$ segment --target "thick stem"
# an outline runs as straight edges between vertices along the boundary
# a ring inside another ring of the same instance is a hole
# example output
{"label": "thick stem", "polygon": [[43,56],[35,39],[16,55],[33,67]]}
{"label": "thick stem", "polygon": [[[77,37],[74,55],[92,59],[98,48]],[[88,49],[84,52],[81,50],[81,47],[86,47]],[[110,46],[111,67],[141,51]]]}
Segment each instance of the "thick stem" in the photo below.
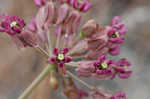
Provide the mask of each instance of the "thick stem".
{"label": "thick stem", "polygon": [[93,90],[96,88],[92,86],[83,81],[73,74],[71,72],[67,71],[67,74],[71,77],[76,80],[83,85],[93,91]]}
{"label": "thick stem", "polygon": [[49,64],[46,68],[45,66],[45,68],[40,74],[31,84],[19,97],[18,99],[26,99],[31,93],[40,83],[40,82],[44,80],[44,78],[48,75],[50,71],[56,68],[56,66],[54,65]]}

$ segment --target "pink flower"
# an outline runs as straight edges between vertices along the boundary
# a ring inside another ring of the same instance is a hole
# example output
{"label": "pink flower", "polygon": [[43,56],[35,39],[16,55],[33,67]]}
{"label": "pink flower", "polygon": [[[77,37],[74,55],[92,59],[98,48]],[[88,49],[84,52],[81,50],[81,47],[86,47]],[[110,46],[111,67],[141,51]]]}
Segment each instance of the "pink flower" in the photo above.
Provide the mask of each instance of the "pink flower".
{"label": "pink flower", "polygon": [[80,11],[86,12],[87,11],[91,8],[91,3],[89,1],[85,0],[71,0],[74,1],[71,5],[75,8],[79,10]]}
{"label": "pink flower", "polygon": [[109,54],[111,54],[113,56],[121,54],[120,53],[120,44],[112,44],[112,43],[109,45],[107,45],[109,50],[108,49]]}
{"label": "pink flower", "polygon": [[106,56],[100,56],[97,61],[81,61],[77,64],[79,64],[79,68],[76,69],[77,73],[81,76],[84,77],[88,77],[92,76],[98,79],[103,80],[107,79],[112,77],[113,73],[113,68],[111,67],[115,65],[113,61],[111,60],[106,59]]}
{"label": "pink flower", "polygon": [[133,71],[127,69],[131,66],[131,63],[126,59],[121,59],[115,64],[118,65],[114,67],[116,73],[114,73],[120,77],[120,78],[125,79],[129,78],[131,76],[132,72]]}
{"label": "pink flower", "polygon": [[111,56],[119,55],[120,53],[120,44],[123,43],[124,39],[125,39],[124,36],[127,31],[127,29],[124,23],[122,22],[121,21],[120,17],[119,16],[115,16],[112,20],[110,26],[108,28],[108,32],[107,32],[109,40],[108,41],[107,45],[109,54],[113,55]]}
{"label": "pink flower", "polygon": [[46,0],[34,0],[34,3],[38,6],[42,6],[46,4]]}
{"label": "pink flower", "polygon": [[90,2],[86,0],[59,0],[60,3],[68,3],[69,4],[76,9],[80,11],[84,12],[88,11],[91,7],[92,6]]}
{"label": "pink flower", "polygon": [[110,26],[111,26],[117,31],[119,32],[117,33],[124,34],[128,31],[126,25],[125,27],[125,23],[120,20],[122,19],[118,16],[115,16],[112,20]]}
{"label": "pink flower", "polygon": [[113,43],[118,43],[119,44],[123,42],[124,40],[124,36],[118,32],[113,28],[111,27],[109,31],[108,30],[109,41]]}
{"label": "pink flower", "polygon": [[112,75],[112,67],[114,64],[115,63],[111,60],[109,60],[105,57],[107,56],[100,56],[96,62],[94,62],[95,70],[95,72],[93,74],[94,77],[99,79],[104,80],[110,78]]}
{"label": "pink flower", "polygon": [[109,41],[113,43],[119,43],[119,44],[123,42],[124,40],[124,35],[127,31],[127,29],[124,23],[122,22],[121,21],[120,17],[119,16],[115,16],[112,20],[112,23],[111,21],[109,32],[108,30]]}
{"label": "pink flower", "polygon": [[10,16],[6,14],[5,14],[1,16],[0,17],[0,32],[7,32],[9,35],[13,35],[21,33],[21,32],[23,29],[25,25],[24,20],[23,19],[16,16]]}
{"label": "pink flower", "polygon": [[60,70],[60,72],[65,73],[65,68],[64,64],[67,63],[71,62],[72,61],[71,57],[67,56],[66,55],[68,51],[68,48],[65,48],[59,52],[60,51],[56,48],[54,48],[53,53],[55,55],[48,59],[49,64],[50,63],[54,63],[58,65],[58,70]]}
{"label": "pink flower", "polygon": [[126,97],[125,93],[121,92],[117,92],[114,96],[111,97],[111,99],[126,99]]}
{"label": "pink flower", "polygon": [[[125,40],[124,36],[127,31],[127,29],[125,25],[118,16],[114,17],[111,22],[109,26],[102,26],[98,24],[95,20],[89,20],[80,28],[82,15],[80,12],[85,12],[89,10],[92,6],[90,0],[49,0],[51,1],[43,0],[34,0],[35,4],[40,7],[38,11],[36,16],[32,19],[30,23],[25,26],[25,23],[23,19],[16,16],[10,16],[6,14],[0,16],[0,32],[6,32],[18,48],[30,47],[34,47],[39,48],[40,53],[48,56],[47,63],[55,66],[57,68],[50,73],[51,75],[50,84],[55,85],[54,87],[58,87],[57,79],[55,77],[55,72],[61,75],[63,82],[63,94],[69,99],[82,99],[88,97],[88,93],[82,90],[76,86],[72,79],[76,80],[92,91],[93,91],[91,95],[94,99],[126,99],[125,93],[119,92],[114,95],[111,94],[93,87],[93,86],[88,84],[77,77],[68,70],[67,66],[74,68],[77,73],[80,77],[93,77],[100,80],[112,79],[116,76],[123,79],[126,79],[130,77],[132,73],[132,71],[128,69],[131,64],[127,59],[121,59],[118,61],[111,60],[106,57],[109,54],[113,56],[120,54],[120,46],[123,42]],[[53,37],[49,32],[56,33]],[[58,48],[52,48],[55,44]],[[57,1],[61,3],[62,4],[58,4]],[[51,53],[49,53],[49,49]],[[54,88],[52,89],[58,89]]]}
{"label": "pink flower", "polygon": [[90,77],[95,70],[95,67],[93,65],[94,61],[80,61],[79,63],[78,61],[79,68],[76,69],[76,71],[80,76],[85,77]]}
{"label": "pink flower", "polygon": [[6,32],[10,35],[11,39],[15,44],[18,48],[31,47],[35,46],[36,44],[37,46],[37,38],[35,34],[36,33],[34,33],[27,28],[23,29],[25,25],[24,20],[18,17],[14,16],[10,16],[6,14],[2,16],[1,15],[0,27],[0,31],[2,32]]}

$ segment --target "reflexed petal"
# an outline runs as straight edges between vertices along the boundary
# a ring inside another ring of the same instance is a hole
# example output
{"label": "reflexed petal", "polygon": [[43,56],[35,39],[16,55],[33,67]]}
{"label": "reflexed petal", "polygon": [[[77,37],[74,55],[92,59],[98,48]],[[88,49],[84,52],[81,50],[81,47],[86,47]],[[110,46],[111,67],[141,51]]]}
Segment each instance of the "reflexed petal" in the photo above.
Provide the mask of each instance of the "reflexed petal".
{"label": "reflexed petal", "polygon": [[118,76],[123,79],[126,79],[130,77],[132,73],[132,71],[128,71],[124,73],[119,73]]}
{"label": "reflexed petal", "polygon": [[53,49],[53,54],[57,56],[59,52],[60,51],[56,48]]}

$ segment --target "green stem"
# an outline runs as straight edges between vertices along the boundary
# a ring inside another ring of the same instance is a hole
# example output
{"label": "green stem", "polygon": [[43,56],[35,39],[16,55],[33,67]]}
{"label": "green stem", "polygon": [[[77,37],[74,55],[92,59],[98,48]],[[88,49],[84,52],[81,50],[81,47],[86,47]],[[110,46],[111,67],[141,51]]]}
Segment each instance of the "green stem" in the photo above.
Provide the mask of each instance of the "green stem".
{"label": "green stem", "polygon": [[78,68],[79,67],[78,64],[74,63],[75,62],[69,62],[71,63],[66,63],[64,64],[68,67],[74,68]]}
{"label": "green stem", "polygon": [[44,78],[48,75],[50,71],[56,68],[56,66],[51,64],[50,64],[46,67],[45,68],[40,74],[31,84],[19,97],[18,99],[26,99],[31,93],[40,83],[40,82],[44,80]]}
{"label": "green stem", "polygon": [[42,55],[47,58],[49,58],[49,54],[43,49],[39,46],[38,45],[34,47],[33,48]]}

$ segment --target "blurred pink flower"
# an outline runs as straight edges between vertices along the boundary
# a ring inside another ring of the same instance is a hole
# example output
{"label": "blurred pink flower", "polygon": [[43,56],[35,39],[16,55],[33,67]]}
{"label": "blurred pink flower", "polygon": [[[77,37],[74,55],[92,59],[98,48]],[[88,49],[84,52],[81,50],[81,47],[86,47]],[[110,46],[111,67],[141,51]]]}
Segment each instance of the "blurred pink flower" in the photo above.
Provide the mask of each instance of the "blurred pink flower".
{"label": "blurred pink flower", "polygon": [[46,4],[46,0],[34,0],[34,3],[38,6],[42,6]]}
{"label": "blurred pink flower", "polygon": [[120,78],[125,79],[129,78],[131,76],[132,72],[133,71],[127,69],[131,66],[131,64],[128,60],[124,58],[125,59],[121,59],[116,63],[116,67],[114,67],[115,69],[116,74],[120,77]]}
{"label": "blurred pink flower", "polygon": [[121,92],[117,92],[114,96],[111,97],[111,99],[126,99],[126,97],[125,93]]}

